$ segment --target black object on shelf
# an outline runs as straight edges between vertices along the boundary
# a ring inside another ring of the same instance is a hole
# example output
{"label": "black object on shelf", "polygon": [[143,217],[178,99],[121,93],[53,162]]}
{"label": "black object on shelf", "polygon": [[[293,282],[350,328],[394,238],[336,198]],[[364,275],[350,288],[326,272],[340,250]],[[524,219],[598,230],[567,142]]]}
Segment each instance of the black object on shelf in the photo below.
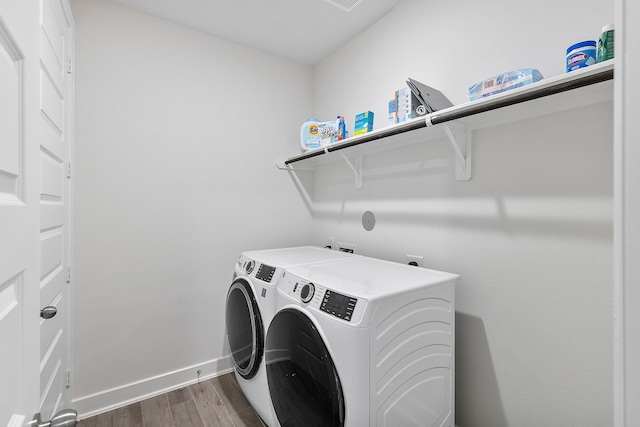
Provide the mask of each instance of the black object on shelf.
{"label": "black object on shelf", "polygon": [[[555,83],[549,84],[543,80],[535,84],[541,86],[537,89],[532,89],[531,85],[522,91],[507,92],[491,97],[435,112],[418,120],[414,120],[348,139],[341,142],[289,158],[283,164],[288,165],[336,151],[360,145],[399,134],[427,127],[427,119],[432,126],[457,120],[494,110],[573,90],[611,80],[615,77],[613,67],[608,67],[596,72],[587,72],[570,79],[562,79]],[[585,70],[591,71],[588,66]]]}

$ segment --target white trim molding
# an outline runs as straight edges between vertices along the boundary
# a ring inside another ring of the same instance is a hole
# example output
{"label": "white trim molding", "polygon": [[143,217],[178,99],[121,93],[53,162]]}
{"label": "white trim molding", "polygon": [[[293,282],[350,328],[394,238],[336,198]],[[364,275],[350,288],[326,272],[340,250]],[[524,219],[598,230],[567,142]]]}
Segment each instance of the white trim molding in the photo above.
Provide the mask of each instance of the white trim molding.
{"label": "white trim molding", "polygon": [[[196,383],[200,381],[216,377],[233,371],[233,366],[229,355],[219,358],[184,368],[117,387],[74,399],[72,405],[78,413],[78,419],[84,419],[90,417],[137,402]],[[200,369],[200,378],[195,374]]]}
{"label": "white trim molding", "polygon": [[614,329],[614,427],[632,427],[640,425],[640,407],[636,404],[640,399],[640,262],[640,180],[640,124],[637,119],[640,112],[640,81],[636,78],[640,67],[640,28],[636,25],[640,18],[640,4],[635,0],[615,0],[615,54],[616,60],[614,88],[614,197],[615,201],[614,234]]}

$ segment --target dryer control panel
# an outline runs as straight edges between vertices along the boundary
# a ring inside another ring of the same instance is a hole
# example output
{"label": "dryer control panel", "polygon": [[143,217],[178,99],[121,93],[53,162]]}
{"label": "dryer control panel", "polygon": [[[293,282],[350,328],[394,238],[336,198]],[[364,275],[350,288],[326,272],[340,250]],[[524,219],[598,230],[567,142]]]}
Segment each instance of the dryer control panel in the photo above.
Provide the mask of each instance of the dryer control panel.
{"label": "dryer control panel", "polygon": [[296,296],[303,304],[307,304],[322,311],[338,318],[349,322],[352,320],[358,299],[336,292],[314,283],[302,281],[295,281],[290,294]]}
{"label": "dryer control panel", "polygon": [[349,322],[351,319],[357,302],[356,298],[349,297],[327,289],[319,309]]}

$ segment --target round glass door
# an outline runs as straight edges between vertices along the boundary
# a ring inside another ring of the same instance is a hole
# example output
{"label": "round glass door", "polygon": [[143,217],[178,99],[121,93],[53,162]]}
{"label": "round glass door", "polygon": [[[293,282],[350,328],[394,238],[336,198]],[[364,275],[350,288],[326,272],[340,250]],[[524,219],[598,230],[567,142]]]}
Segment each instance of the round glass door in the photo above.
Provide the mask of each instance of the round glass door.
{"label": "round glass door", "polygon": [[324,342],[313,322],[301,311],[293,309],[286,309],[277,313],[270,325],[265,346],[265,356],[267,379],[272,402],[281,427],[319,427],[344,426],[345,412],[342,389],[335,366]]}
{"label": "round glass door", "polygon": [[263,324],[255,296],[248,282],[242,278],[233,282],[228,292],[226,306],[226,327],[231,355],[236,371],[244,378],[249,379],[254,377],[262,360],[264,340]]}

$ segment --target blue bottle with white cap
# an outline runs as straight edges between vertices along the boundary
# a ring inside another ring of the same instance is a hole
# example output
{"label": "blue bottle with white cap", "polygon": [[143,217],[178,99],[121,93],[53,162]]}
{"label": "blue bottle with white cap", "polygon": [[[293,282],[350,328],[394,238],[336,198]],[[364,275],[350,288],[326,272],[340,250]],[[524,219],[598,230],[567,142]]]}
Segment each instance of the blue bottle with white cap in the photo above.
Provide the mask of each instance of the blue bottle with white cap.
{"label": "blue bottle with white cap", "polygon": [[593,40],[587,40],[574,44],[567,49],[566,62],[566,71],[568,72],[591,65],[596,64],[596,42]]}

